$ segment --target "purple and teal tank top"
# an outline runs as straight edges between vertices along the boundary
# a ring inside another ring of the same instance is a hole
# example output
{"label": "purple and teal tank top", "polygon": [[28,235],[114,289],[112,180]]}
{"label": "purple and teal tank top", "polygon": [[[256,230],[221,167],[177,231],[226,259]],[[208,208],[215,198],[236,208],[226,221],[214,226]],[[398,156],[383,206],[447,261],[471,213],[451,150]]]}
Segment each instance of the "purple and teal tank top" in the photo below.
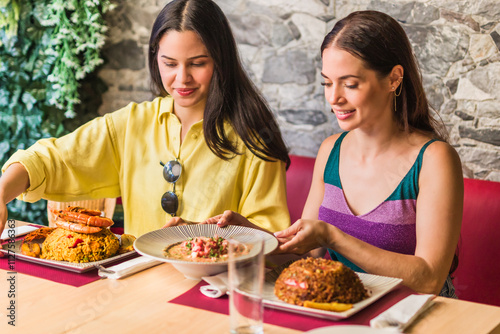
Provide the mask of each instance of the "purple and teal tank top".
{"label": "purple and teal tank top", "polygon": [[[413,255],[416,247],[416,200],[419,192],[418,181],[425,149],[435,140],[430,140],[423,145],[414,164],[390,196],[375,208],[367,213],[357,216],[352,213],[345,199],[339,174],[339,156],[341,144],[345,136],[349,132],[344,132],[336,141],[326,164],[324,173],[325,191],[324,198],[319,210],[319,219],[337,227],[346,233],[363,241],[383,249],[399,253]],[[365,272],[334,250],[328,250],[332,259],[340,261],[354,270],[360,272]]]}

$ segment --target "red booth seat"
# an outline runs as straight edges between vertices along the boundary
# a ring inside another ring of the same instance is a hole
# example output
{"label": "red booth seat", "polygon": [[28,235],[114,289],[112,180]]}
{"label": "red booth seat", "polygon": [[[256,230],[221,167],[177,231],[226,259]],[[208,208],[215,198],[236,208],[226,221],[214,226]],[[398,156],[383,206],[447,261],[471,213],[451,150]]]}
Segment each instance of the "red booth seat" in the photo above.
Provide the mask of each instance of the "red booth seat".
{"label": "red booth seat", "polygon": [[454,275],[454,283],[459,299],[500,306],[500,183],[489,181],[470,179],[464,179],[464,206],[461,235],[458,248],[459,265]]}
{"label": "red booth seat", "polygon": [[[464,179],[465,188],[463,217],[461,235],[459,243],[459,266],[453,276],[458,299],[500,306],[500,287],[499,283],[500,277],[500,183],[488,181],[469,179]],[[315,158],[296,156],[291,155],[291,166],[287,172],[287,187],[288,205],[292,223],[300,218],[310,188]]]}
{"label": "red booth seat", "polygon": [[291,163],[286,175],[287,181],[287,202],[292,223],[300,218],[308,195],[311,184],[315,158],[290,155]]}

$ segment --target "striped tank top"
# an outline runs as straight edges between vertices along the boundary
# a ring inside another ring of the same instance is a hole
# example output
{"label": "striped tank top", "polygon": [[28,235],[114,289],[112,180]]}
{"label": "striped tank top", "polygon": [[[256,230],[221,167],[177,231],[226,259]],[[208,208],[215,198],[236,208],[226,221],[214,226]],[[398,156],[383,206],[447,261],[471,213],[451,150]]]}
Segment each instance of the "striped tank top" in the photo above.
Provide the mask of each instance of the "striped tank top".
{"label": "striped tank top", "polygon": [[[399,253],[413,255],[416,247],[416,200],[419,192],[418,185],[419,174],[421,169],[424,151],[435,139],[430,140],[423,145],[414,164],[390,196],[375,208],[367,213],[357,216],[352,213],[345,199],[339,174],[339,164],[340,146],[347,132],[344,132],[336,141],[326,164],[324,174],[325,189],[324,198],[319,210],[319,219],[337,227],[346,233],[363,241],[383,249]],[[338,253],[329,249],[332,259],[340,261],[354,270],[360,272],[365,272]]]}

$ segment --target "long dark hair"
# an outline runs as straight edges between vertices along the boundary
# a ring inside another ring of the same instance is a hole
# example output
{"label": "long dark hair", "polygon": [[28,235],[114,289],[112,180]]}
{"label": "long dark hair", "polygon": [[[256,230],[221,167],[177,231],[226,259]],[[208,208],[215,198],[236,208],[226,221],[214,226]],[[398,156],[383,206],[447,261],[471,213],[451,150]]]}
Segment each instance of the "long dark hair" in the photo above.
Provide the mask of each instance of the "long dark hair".
{"label": "long dark hair", "polygon": [[395,116],[400,128],[407,132],[418,130],[431,134],[438,139],[445,140],[447,136],[445,128],[441,122],[432,117],[430,107],[423,88],[421,74],[409,40],[405,32],[399,23],[387,14],[376,11],[358,11],[350,14],[336,23],[332,30],[327,34],[321,46],[321,55],[326,48],[333,46],[345,51],[362,60],[366,67],[377,72],[380,78],[387,76],[396,65],[401,65],[404,69],[401,95],[396,98],[396,107]]}
{"label": "long dark hair", "polygon": [[288,169],[290,159],[278,125],[267,103],[248,77],[241,64],[236,45],[230,26],[222,10],[211,0],[174,0],[165,6],[158,16],[153,26],[150,39],[149,58],[152,92],[158,96],[167,96],[168,94],[162,84],[157,61],[158,45],[160,40],[164,34],[171,30],[180,31],[192,31],[198,34],[214,61],[214,71],[205,108],[203,126],[205,140],[210,149],[219,157],[226,160],[239,153],[236,144],[229,139],[224,129],[224,122],[229,122],[249,150],[260,158],[267,161],[280,160],[285,162]]}

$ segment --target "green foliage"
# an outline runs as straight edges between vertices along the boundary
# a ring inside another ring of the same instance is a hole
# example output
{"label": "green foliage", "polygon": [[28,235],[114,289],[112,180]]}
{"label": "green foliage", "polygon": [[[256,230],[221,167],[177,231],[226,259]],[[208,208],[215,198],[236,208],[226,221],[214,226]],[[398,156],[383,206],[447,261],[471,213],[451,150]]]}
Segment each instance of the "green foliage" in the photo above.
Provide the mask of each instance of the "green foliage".
{"label": "green foliage", "polygon": [[[108,0],[0,0],[0,164],[3,165],[16,150],[28,148],[38,139],[46,137],[58,137],[74,129],[78,125],[78,117],[88,120],[88,115],[82,114],[88,111],[80,103],[83,87],[85,95],[100,95],[105,89],[102,84],[90,85],[85,80],[98,80],[93,73],[102,62],[99,52],[104,43],[106,29],[103,14],[112,8]],[[46,222],[46,201],[41,201],[31,204],[15,200],[9,204],[9,217],[32,222]],[[89,91],[89,87],[95,88]]]}

